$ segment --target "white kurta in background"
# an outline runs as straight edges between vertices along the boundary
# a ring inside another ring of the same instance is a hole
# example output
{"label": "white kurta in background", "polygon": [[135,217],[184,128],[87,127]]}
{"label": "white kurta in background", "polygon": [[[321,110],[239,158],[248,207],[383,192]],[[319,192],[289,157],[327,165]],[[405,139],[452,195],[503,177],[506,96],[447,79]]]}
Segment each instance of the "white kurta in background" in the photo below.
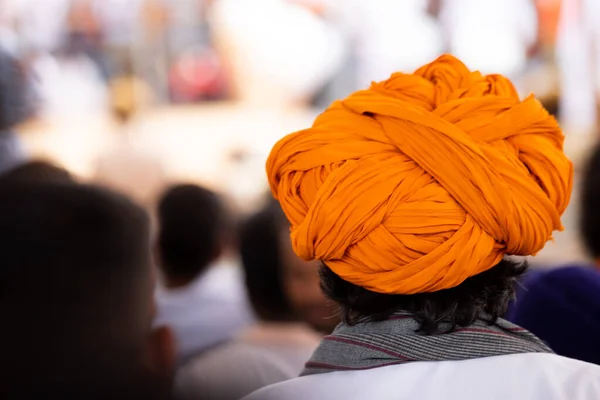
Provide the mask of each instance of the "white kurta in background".
{"label": "white kurta in background", "polygon": [[155,321],[156,326],[168,326],[172,328],[176,337],[179,363],[183,363],[212,347],[231,339],[242,329],[250,325],[254,320],[253,314],[247,302],[242,272],[237,265],[221,262],[211,267],[195,281],[185,287],[176,289],[167,289],[159,285],[156,292],[157,314]]}
{"label": "white kurta in background", "polygon": [[443,52],[443,45],[441,32],[435,20],[427,12],[427,0],[372,0],[368,1],[352,0],[341,2],[330,0],[326,2],[331,12],[341,23],[339,24],[355,47],[357,67],[357,88],[367,88],[372,81],[386,80],[393,72],[400,71],[410,73],[422,65],[432,61]]}
{"label": "white kurta in background", "polygon": [[593,134],[597,121],[597,102],[600,98],[600,0],[563,0],[558,29],[556,54],[559,71],[560,101],[560,115],[563,129],[572,134],[586,135]]}
{"label": "white kurta in background", "polygon": [[528,48],[535,43],[537,32],[537,17],[533,1],[529,0],[444,0],[440,18],[448,38],[451,52],[463,61],[469,68],[479,70],[483,73],[500,73],[512,79],[518,78],[523,72],[526,66]]}
{"label": "white kurta in background", "polygon": [[319,343],[321,336],[304,324],[287,322],[279,323],[261,323],[242,332],[232,341],[192,360],[180,369],[175,382],[177,397],[183,400],[210,399],[227,400],[236,400],[262,387],[297,377]]}

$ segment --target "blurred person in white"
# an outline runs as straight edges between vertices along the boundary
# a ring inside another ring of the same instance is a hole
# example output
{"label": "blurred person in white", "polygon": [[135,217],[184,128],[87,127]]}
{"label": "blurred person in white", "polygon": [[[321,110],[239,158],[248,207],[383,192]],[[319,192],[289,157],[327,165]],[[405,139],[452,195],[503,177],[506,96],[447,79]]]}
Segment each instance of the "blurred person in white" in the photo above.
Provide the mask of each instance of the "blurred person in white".
{"label": "blurred person in white", "polygon": [[191,361],[180,370],[176,378],[176,393],[182,400],[205,399],[234,400],[264,386],[296,377],[301,371],[324,333],[329,333],[339,322],[332,304],[325,298],[319,287],[318,263],[301,261],[293,252],[289,237],[289,225],[278,203],[272,202],[243,223],[240,236],[240,249],[245,273],[246,285],[251,303],[261,322],[243,331],[232,341],[214,349]]}
{"label": "blurred person in white", "polygon": [[142,28],[135,52],[137,60],[136,65],[136,71],[152,88],[155,94],[155,102],[165,103],[169,99],[167,78],[168,74],[168,61],[169,50],[167,40],[167,34],[172,22],[171,11],[169,7],[169,2],[173,8],[174,6],[170,0],[145,0],[142,4],[139,17]]}
{"label": "blurred person in white", "polygon": [[232,244],[231,222],[225,206],[218,195],[207,189],[193,185],[181,185],[170,188],[161,199],[158,208],[159,230],[155,253],[161,273],[160,284],[156,291],[157,311],[156,326],[168,325],[175,331],[178,347],[178,361],[181,365],[192,358],[205,352],[210,348],[230,339],[240,330],[253,322],[253,316],[246,299],[241,271],[231,250]]}
{"label": "blurred person in white", "polygon": [[0,41],[12,51],[33,56],[48,54],[58,49],[64,37],[65,29],[64,23],[71,0],[1,0],[0,5],[0,17],[2,33]]}
{"label": "blurred person in white", "polygon": [[534,1],[530,0],[439,0],[440,6],[440,19],[447,38],[450,51],[464,62],[471,69],[479,70],[483,73],[498,73],[506,76],[514,81],[522,74],[527,64],[529,50],[537,41],[537,17]]}
{"label": "blurred person in white", "polygon": [[258,0],[251,2],[243,0],[217,0],[213,6],[212,21],[217,41],[228,59],[232,73],[234,95],[242,101],[277,106],[306,105],[310,98],[327,80],[338,69],[344,50],[341,36],[308,9],[284,0]]}
{"label": "blurred person in white", "polygon": [[127,71],[132,52],[132,47],[139,38],[141,27],[142,7],[145,0],[92,0],[94,3],[94,9],[103,27],[104,35],[103,42],[105,55],[109,58],[111,76],[117,76]]}
{"label": "blurred person in white", "polygon": [[0,5],[0,23],[2,27],[0,42],[13,53],[18,55],[35,75],[35,89],[40,100],[39,113],[44,116],[59,116],[88,113],[103,109],[105,97],[102,81],[98,68],[88,56],[79,52],[66,51],[69,38],[68,32],[76,20],[79,26],[85,25],[90,21],[70,18],[72,10],[91,1],[75,0],[5,0]]}
{"label": "blurred person in white", "polygon": [[93,61],[101,76],[104,80],[108,80],[109,76],[109,68],[102,48],[105,34],[101,19],[95,9],[93,0],[73,0],[70,5],[66,20],[67,30],[66,38],[64,46],[67,54],[85,54],[89,60]]}
{"label": "blurred person in white", "polygon": [[[434,18],[428,14],[428,0],[374,0],[370,1],[354,0],[339,2],[331,0],[321,0],[326,10],[339,25],[355,48],[357,75],[356,85],[350,91],[367,86],[373,81],[385,79],[392,70],[412,71],[424,63],[440,55],[443,50],[443,44],[441,32]],[[414,40],[407,40],[401,38],[414,38]],[[298,0],[312,2],[316,0]]]}
{"label": "blurred person in white", "polygon": [[577,135],[586,135],[593,134],[595,126],[598,122],[598,107],[600,96],[600,2],[596,0],[562,0],[557,36],[556,53],[559,72],[560,106],[561,111],[560,118],[563,128],[570,133]]}
{"label": "blurred person in white", "polygon": [[251,207],[259,206],[267,184],[264,174],[264,163],[273,144],[290,128],[295,129],[305,125],[314,118],[316,112],[310,108],[309,101],[340,69],[346,49],[341,34],[314,13],[311,9],[287,0],[214,0],[208,9],[207,17],[215,47],[223,61],[231,94],[234,101],[223,106],[221,116],[213,123],[229,126],[242,120],[243,132],[236,136],[226,154],[245,154],[245,157],[228,157],[224,160],[220,179],[241,209],[250,211]]}

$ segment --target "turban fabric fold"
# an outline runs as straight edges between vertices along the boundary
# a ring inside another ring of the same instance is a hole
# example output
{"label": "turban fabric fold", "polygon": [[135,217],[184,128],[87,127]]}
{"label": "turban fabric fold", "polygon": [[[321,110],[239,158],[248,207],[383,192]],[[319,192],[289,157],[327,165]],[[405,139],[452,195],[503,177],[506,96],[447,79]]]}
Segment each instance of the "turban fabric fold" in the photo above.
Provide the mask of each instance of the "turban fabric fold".
{"label": "turban fabric fold", "polygon": [[411,74],[395,73],[389,79],[334,103],[316,119],[312,127],[286,136],[275,145],[267,162],[267,172],[272,192],[279,201],[291,224],[291,238],[295,252],[305,260],[321,260],[344,280],[378,293],[401,294],[432,292],[457,286],[466,279],[494,267],[505,255],[533,255],[544,247],[554,230],[562,229],[560,218],[568,204],[572,187],[572,165],[562,151],[564,137],[556,121],[532,95],[521,101],[511,82],[500,75],[485,75],[471,71],[455,57],[445,55]]}

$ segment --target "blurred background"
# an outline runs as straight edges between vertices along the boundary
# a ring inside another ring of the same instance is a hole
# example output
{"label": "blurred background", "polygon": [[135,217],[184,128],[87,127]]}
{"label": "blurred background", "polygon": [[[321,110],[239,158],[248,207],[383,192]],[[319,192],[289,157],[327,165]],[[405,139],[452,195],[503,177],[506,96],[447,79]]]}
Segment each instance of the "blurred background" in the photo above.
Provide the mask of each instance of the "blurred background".
{"label": "blurred background", "polygon": [[[0,82],[11,103],[11,88],[17,77],[27,83],[26,100],[32,107],[15,121],[2,121],[5,136],[0,138],[29,158],[41,158],[60,164],[84,181],[94,181],[124,191],[148,207],[153,207],[157,195],[169,184],[184,181],[205,185],[222,193],[240,214],[251,212],[263,203],[268,189],[263,165],[273,144],[285,134],[310,126],[312,119],[331,102],[399,70],[409,72],[447,51],[458,56],[471,68],[487,73],[501,73],[513,79],[522,96],[533,92],[560,121],[567,137],[566,150],[578,167],[585,161],[586,152],[596,137],[600,94],[600,0],[117,0],[0,0],[0,55],[18,60],[17,71],[0,71]],[[564,220],[565,228],[534,262],[546,265],[584,259],[577,235],[577,195]]]}

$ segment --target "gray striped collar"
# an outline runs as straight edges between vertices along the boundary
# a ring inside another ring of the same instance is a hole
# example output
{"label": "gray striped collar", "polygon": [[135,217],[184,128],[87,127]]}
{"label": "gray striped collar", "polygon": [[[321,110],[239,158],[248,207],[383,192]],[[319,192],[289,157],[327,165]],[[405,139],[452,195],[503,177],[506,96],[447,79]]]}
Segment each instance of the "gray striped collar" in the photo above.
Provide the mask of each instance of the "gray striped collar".
{"label": "gray striped collar", "polygon": [[494,356],[534,352],[552,353],[552,351],[538,338],[526,330],[503,319],[490,323],[490,318],[484,315],[470,326],[457,328],[451,331],[451,325],[441,326],[443,333],[432,335],[424,335],[417,332],[419,325],[411,315],[406,313],[396,313],[386,320],[377,322],[362,321],[354,325],[340,324],[331,335],[325,337],[311,358],[307,363],[302,375],[307,375],[342,370],[362,370],[416,361],[441,361],[462,360]]}

